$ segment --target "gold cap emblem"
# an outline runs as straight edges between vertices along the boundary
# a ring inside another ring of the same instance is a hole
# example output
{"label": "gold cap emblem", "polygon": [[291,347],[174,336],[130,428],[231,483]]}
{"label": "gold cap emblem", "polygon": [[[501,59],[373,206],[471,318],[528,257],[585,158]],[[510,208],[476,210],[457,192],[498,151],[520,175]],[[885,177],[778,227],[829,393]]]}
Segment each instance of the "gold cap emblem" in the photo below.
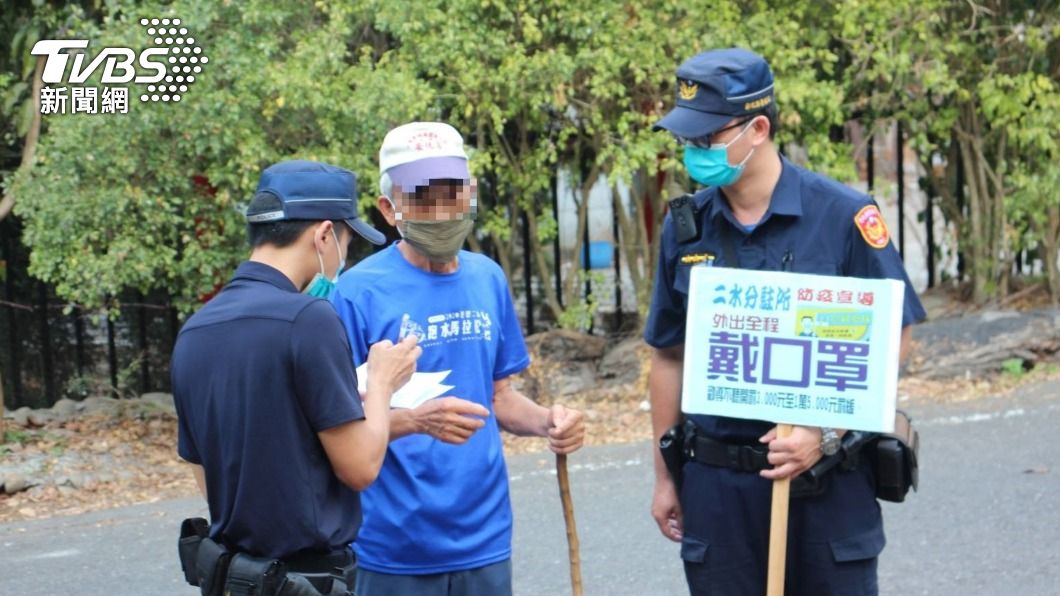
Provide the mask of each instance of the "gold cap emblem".
{"label": "gold cap emblem", "polygon": [[694,82],[681,80],[679,83],[679,97],[684,100],[691,100],[695,98],[698,91],[698,84]]}

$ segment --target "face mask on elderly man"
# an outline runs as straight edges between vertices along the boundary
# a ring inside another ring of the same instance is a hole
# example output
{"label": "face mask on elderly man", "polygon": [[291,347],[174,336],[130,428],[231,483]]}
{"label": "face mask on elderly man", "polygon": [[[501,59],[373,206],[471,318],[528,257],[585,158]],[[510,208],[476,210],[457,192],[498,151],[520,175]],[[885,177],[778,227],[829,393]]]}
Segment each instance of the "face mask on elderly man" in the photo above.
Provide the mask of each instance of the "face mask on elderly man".
{"label": "face mask on elderly man", "polygon": [[398,232],[413,248],[435,262],[446,262],[455,258],[472,229],[476,212],[475,182],[468,184],[460,180],[433,180],[426,186],[419,186],[414,193],[401,193],[400,209],[395,206]]}

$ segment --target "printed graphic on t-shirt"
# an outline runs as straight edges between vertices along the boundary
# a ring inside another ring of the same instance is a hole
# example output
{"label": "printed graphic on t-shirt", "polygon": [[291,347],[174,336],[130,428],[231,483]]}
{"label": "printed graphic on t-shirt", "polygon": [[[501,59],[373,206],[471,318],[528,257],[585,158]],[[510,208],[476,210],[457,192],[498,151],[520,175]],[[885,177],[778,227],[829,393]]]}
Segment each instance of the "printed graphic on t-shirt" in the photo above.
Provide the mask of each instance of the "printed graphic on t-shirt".
{"label": "printed graphic on t-shirt", "polygon": [[426,347],[459,341],[492,341],[492,323],[488,312],[477,310],[460,310],[441,314],[430,315],[423,324],[415,320],[407,313],[403,314],[399,331],[398,341],[409,335],[418,335],[420,346]]}

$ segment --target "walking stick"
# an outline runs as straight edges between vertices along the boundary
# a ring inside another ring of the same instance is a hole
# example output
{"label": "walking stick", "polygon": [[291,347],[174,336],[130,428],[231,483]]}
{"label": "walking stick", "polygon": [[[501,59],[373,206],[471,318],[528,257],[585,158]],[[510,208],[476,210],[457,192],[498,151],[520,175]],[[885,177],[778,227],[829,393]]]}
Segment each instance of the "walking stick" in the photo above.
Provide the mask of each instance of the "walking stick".
{"label": "walking stick", "polygon": [[576,528],[567,467],[567,454],[556,454],[556,461],[557,474],[567,535],[571,576],[572,592],[573,596],[583,596],[580,566],[579,543]]}

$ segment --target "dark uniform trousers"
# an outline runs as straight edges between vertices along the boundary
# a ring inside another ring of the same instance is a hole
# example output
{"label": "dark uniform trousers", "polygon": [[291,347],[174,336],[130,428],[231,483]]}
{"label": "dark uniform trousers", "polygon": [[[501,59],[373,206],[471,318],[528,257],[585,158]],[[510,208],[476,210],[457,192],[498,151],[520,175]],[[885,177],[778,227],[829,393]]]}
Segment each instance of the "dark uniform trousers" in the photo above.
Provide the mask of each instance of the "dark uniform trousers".
{"label": "dark uniform trousers", "polygon": [[[681,555],[692,596],[759,596],[766,593],[772,482],[756,474],[690,462],[685,465],[681,499],[684,527]],[[834,471],[827,476],[825,491],[821,495],[792,498],[790,502],[785,588],[785,596],[861,596],[878,594],[876,567],[878,556],[885,544],[880,508],[874,496],[875,489],[866,465],[851,471]]]}

